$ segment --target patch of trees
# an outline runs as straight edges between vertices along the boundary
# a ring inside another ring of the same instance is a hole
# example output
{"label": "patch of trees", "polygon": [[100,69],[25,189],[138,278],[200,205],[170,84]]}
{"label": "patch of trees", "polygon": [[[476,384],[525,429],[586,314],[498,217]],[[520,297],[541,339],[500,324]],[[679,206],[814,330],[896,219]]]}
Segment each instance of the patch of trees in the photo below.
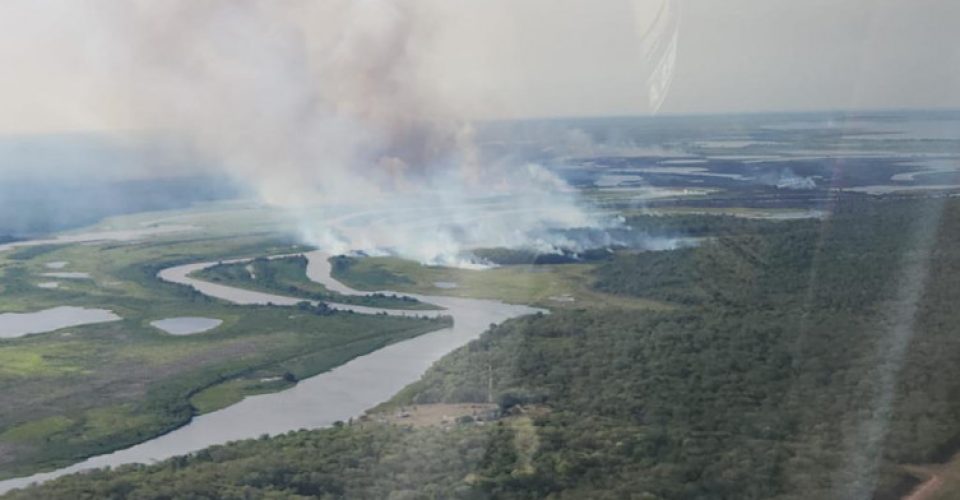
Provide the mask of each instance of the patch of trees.
{"label": "patch of trees", "polygon": [[674,237],[678,236],[691,237],[704,237],[728,234],[766,233],[784,230],[784,226],[802,224],[811,225],[817,222],[810,220],[778,221],[748,218],[730,215],[708,214],[658,215],[652,214],[628,216],[624,223],[634,230],[657,236]]}
{"label": "patch of trees", "polygon": [[[625,227],[603,230],[602,237],[593,229],[570,229],[557,232],[567,238],[590,248],[583,250],[559,248],[552,252],[546,253],[532,249],[480,248],[472,251],[475,256],[497,265],[538,265],[601,262],[612,260],[618,252],[622,254],[638,249],[644,249],[652,238],[705,238],[786,231],[799,226],[815,226],[815,221],[793,221],[783,222],[754,219],[725,215],[687,214],[683,215],[640,215],[628,217],[625,222]],[[345,269],[352,265],[345,262]],[[661,258],[658,263],[664,263]]]}

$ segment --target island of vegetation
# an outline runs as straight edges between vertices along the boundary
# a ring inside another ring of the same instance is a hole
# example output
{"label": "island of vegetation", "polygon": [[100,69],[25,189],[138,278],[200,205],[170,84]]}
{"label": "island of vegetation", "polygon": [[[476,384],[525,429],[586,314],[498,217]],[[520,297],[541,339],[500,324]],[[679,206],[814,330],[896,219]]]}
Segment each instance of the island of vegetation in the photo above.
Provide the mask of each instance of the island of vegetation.
{"label": "island of vegetation", "polygon": [[208,281],[248,289],[292,296],[319,301],[379,308],[425,310],[435,310],[440,308],[422,302],[413,297],[395,294],[373,293],[365,295],[347,295],[329,291],[321,284],[308,279],[306,274],[307,258],[301,255],[273,258],[259,257],[248,262],[230,263],[221,263],[194,273],[195,277]]}

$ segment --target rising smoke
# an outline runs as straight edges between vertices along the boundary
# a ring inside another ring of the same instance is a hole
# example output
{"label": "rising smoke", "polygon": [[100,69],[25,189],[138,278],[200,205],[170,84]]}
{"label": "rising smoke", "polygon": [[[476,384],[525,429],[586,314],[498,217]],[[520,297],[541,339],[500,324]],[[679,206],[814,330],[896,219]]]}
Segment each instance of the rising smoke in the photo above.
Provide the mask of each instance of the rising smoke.
{"label": "rising smoke", "polygon": [[99,13],[100,33],[98,53],[110,58],[118,76],[130,78],[118,109],[155,128],[184,133],[196,150],[254,188],[264,202],[285,209],[298,219],[306,240],[332,251],[390,252],[432,263],[464,264],[463,250],[471,246],[533,246],[549,250],[553,243],[529,238],[547,228],[590,226],[598,223],[576,204],[575,195],[560,179],[539,165],[489,157],[475,145],[473,125],[451,107],[427,70],[437,23],[429,2],[332,0],[323,2],[291,1],[192,2],[186,1],[108,3]]}
{"label": "rising smoke", "polygon": [[[541,164],[545,156],[510,141],[493,148],[481,138],[491,124],[474,124],[471,119],[642,112],[655,80],[657,98],[651,109],[661,102],[674,45],[667,43],[675,33],[655,26],[672,19],[662,1],[569,2],[558,8],[552,0],[460,2],[445,0],[238,0],[234,1],[150,0],[10,0],[0,4],[1,62],[17,76],[0,80],[0,105],[12,108],[0,126],[15,133],[106,132],[119,136],[159,137],[182,148],[191,165],[210,166],[251,188],[261,200],[294,216],[308,241],[333,249],[396,253],[426,262],[460,263],[462,251],[473,246],[522,246],[552,249],[551,229],[598,225],[564,182]],[[173,169],[157,168],[161,176],[174,177]],[[644,58],[658,58],[644,69]]]}

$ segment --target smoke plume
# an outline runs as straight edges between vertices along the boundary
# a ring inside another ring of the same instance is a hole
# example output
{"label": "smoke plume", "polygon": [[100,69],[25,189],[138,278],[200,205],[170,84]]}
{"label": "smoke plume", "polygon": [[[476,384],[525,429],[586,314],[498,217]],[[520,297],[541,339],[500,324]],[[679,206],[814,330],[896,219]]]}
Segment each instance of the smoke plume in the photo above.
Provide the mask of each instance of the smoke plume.
{"label": "smoke plume", "polygon": [[[98,59],[110,61],[111,74],[126,80],[115,112],[129,114],[149,127],[184,134],[195,150],[254,188],[264,202],[284,208],[299,219],[306,239],[334,251],[392,252],[427,262],[459,264],[461,251],[468,246],[524,245],[531,230],[592,224],[561,180],[539,165],[515,163],[486,155],[475,146],[473,125],[446,102],[433,72],[428,72],[437,22],[429,2],[355,0],[198,2],[178,1],[103,2],[97,16],[100,33],[92,44]],[[367,220],[357,223],[357,213],[367,213]]]}

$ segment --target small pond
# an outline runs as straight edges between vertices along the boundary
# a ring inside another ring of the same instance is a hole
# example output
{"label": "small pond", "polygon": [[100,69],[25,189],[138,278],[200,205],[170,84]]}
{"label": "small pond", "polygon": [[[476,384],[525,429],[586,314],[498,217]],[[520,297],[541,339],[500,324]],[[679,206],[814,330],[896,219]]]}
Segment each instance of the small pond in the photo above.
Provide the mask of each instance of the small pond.
{"label": "small pond", "polygon": [[177,317],[160,320],[152,321],[150,325],[172,335],[186,335],[204,332],[212,329],[222,324],[222,320],[213,318],[195,317]]}
{"label": "small pond", "polygon": [[8,339],[15,338],[30,334],[48,332],[63,328],[88,324],[120,320],[121,318],[108,309],[94,309],[70,306],[60,306],[52,308],[28,313],[6,313],[0,314],[0,338]]}

